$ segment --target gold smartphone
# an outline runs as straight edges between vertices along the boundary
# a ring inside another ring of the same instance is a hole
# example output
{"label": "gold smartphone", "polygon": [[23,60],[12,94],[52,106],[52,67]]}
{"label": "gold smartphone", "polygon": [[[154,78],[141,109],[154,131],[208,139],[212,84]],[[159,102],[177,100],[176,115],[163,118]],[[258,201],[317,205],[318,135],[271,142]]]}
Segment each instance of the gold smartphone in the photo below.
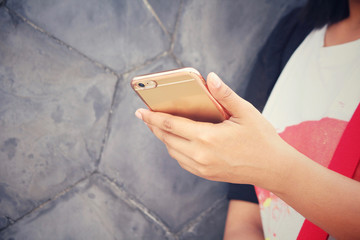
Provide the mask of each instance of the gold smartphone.
{"label": "gold smartphone", "polygon": [[229,116],[223,108],[212,96],[208,90],[204,79],[196,69],[192,68],[181,68],[157,73],[153,73],[134,77],[131,82],[131,86],[148,107],[151,111],[163,112],[188,118],[197,121],[217,123],[221,122],[229,118]]}

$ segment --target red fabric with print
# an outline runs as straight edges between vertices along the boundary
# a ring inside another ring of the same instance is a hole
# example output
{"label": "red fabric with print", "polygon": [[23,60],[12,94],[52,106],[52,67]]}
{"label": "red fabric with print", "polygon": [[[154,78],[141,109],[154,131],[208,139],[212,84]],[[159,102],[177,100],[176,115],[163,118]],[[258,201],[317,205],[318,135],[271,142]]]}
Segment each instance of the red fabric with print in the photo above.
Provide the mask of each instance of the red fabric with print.
{"label": "red fabric with print", "polygon": [[[338,145],[331,161],[329,165],[329,169],[333,170],[345,176],[350,177],[360,182],[360,164],[359,166],[360,158],[360,104],[359,104],[353,116],[345,130]],[[318,227],[314,224],[307,220],[306,219],[297,238],[298,240],[317,239],[327,239],[328,235],[325,231]]]}

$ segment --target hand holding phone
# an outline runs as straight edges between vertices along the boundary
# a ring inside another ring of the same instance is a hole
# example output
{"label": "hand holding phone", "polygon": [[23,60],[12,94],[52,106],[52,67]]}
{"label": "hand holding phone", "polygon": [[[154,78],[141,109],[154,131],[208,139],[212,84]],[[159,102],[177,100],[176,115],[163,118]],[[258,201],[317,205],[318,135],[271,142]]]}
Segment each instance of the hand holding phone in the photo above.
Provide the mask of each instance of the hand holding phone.
{"label": "hand holding phone", "polygon": [[197,121],[217,123],[221,122],[229,118],[229,116],[223,108],[211,95],[208,90],[204,79],[196,69],[192,68],[183,68],[173,70],[138,76],[132,79],[131,85],[134,90],[144,102],[150,110],[155,111],[168,113],[173,115],[185,117]]}

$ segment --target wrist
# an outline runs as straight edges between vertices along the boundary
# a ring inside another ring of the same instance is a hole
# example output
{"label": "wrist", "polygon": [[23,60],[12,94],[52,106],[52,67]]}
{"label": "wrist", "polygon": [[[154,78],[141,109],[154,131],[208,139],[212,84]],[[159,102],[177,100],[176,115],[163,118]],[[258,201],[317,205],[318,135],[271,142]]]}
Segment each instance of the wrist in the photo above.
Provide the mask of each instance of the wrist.
{"label": "wrist", "polygon": [[283,199],[287,199],[287,195],[292,195],[294,191],[301,190],[297,187],[303,186],[304,181],[306,181],[306,178],[304,178],[304,174],[311,172],[311,167],[314,162],[306,156],[291,146],[287,144],[288,148],[284,150],[281,161],[283,165],[280,169],[281,174],[277,179],[276,183],[271,190],[273,193]]}
{"label": "wrist", "polygon": [[298,172],[302,170],[302,163],[306,157],[282,139],[280,137],[275,141],[273,141],[274,146],[272,151],[267,158],[267,163],[259,183],[255,184],[260,187],[268,190],[279,196],[285,194],[294,183]]}

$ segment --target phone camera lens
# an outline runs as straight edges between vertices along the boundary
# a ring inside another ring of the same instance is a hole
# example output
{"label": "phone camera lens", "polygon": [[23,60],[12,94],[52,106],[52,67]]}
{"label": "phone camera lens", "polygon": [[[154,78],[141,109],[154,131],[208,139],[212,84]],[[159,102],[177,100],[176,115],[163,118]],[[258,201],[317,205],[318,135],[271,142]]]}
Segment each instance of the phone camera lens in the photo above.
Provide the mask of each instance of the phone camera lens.
{"label": "phone camera lens", "polygon": [[140,87],[144,87],[146,86],[142,83],[138,83],[138,86]]}

